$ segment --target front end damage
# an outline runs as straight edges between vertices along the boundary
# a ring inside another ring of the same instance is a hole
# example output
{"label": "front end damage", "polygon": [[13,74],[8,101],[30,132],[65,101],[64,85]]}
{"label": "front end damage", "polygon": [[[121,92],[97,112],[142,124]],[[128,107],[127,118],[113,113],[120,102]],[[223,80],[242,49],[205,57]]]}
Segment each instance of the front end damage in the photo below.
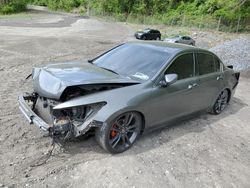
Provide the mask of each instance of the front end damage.
{"label": "front end damage", "polygon": [[[69,62],[65,63],[53,63],[34,67],[32,71],[33,89],[34,93],[27,93],[18,97],[19,106],[20,110],[24,115],[30,124],[34,124],[44,131],[49,133],[51,135],[57,135],[62,137],[65,139],[74,138],[90,132],[96,127],[102,126],[102,122],[95,121],[95,117],[97,120],[97,114],[106,103],[98,94],[104,93],[107,91],[117,89],[128,86],[138,84],[138,81],[113,73],[102,68],[89,63],[79,62]],[[95,98],[90,96],[95,95]]]}
{"label": "front end damage", "polygon": [[78,137],[85,134],[95,127],[100,127],[102,124],[102,122],[95,121],[94,118],[96,114],[106,103],[104,102],[95,103],[82,106],[78,106],[70,108],[58,109],[53,109],[62,102],[42,97],[35,93],[27,94],[18,96],[19,108],[22,113],[29,122],[30,124],[34,124],[46,133],[52,136],[58,136],[66,140]]}

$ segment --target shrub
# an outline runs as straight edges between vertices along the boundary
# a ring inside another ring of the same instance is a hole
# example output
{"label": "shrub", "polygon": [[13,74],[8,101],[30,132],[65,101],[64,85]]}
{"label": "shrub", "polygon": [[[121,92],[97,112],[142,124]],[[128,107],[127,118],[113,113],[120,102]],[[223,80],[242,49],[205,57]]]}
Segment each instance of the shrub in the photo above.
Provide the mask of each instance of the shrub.
{"label": "shrub", "polygon": [[5,14],[9,14],[14,13],[14,9],[13,6],[9,5],[8,3],[7,5],[1,6],[0,9],[0,13]]}
{"label": "shrub", "polygon": [[11,1],[5,4],[0,4],[0,14],[10,14],[20,12],[25,10],[26,8],[26,3],[28,3],[24,0],[15,0]]}

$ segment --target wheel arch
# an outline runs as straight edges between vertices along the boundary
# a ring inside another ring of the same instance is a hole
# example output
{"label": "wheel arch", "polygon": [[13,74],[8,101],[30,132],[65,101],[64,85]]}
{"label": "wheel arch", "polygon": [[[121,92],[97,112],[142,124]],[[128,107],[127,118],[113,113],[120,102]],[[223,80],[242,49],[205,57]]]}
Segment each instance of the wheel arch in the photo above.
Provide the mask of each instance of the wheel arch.
{"label": "wheel arch", "polygon": [[146,123],[145,116],[142,112],[136,109],[130,109],[132,110],[128,109],[126,110],[124,110],[115,115],[115,117],[117,117],[122,114],[130,112],[135,112],[139,114],[142,120],[142,126],[140,134],[142,135],[144,132]]}
{"label": "wheel arch", "polygon": [[107,105],[106,107],[102,108],[97,114],[94,119],[94,120],[105,123],[109,123],[113,121],[112,120],[116,118],[122,114],[129,112],[135,112],[139,114],[142,119],[142,126],[141,135],[144,131],[146,126],[146,121],[145,114],[139,109],[135,107],[131,107],[118,109],[108,110],[109,109]]}
{"label": "wheel arch", "polygon": [[228,98],[227,102],[228,104],[231,100],[231,90],[229,88],[225,88],[226,91],[227,89],[228,94]]}
{"label": "wheel arch", "polygon": [[142,119],[142,128],[140,134],[142,135],[145,129],[145,117],[143,113],[139,111],[135,111],[137,110],[133,111],[139,113]]}

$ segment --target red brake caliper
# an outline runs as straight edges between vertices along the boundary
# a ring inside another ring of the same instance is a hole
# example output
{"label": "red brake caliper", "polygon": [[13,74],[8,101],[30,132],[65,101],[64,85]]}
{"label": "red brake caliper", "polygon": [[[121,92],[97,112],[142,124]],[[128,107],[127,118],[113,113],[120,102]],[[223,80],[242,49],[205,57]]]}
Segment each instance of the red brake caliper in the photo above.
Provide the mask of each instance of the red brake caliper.
{"label": "red brake caliper", "polygon": [[[117,134],[118,133],[114,130],[111,130],[110,134],[111,138],[114,138]],[[115,124],[111,127],[116,128],[117,128],[117,125]]]}

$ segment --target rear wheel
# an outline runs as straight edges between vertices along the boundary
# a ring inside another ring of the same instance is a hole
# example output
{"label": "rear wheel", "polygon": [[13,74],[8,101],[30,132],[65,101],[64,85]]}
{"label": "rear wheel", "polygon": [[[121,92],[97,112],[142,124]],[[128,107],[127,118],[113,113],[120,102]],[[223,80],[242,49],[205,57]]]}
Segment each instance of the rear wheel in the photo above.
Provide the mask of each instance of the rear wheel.
{"label": "rear wheel", "polygon": [[218,114],[219,114],[225,109],[227,104],[228,104],[229,94],[227,89],[226,89],[222,91],[219,95],[212,109],[212,113],[217,115]]}
{"label": "rear wheel", "polygon": [[96,139],[100,146],[107,151],[111,153],[120,153],[125,151],[131,147],[136,141],[139,138],[142,127],[142,119],[139,113],[135,112],[127,112],[121,115],[120,115],[116,118],[109,124],[105,124],[100,128],[96,129],[96,134],[95,132]]}

